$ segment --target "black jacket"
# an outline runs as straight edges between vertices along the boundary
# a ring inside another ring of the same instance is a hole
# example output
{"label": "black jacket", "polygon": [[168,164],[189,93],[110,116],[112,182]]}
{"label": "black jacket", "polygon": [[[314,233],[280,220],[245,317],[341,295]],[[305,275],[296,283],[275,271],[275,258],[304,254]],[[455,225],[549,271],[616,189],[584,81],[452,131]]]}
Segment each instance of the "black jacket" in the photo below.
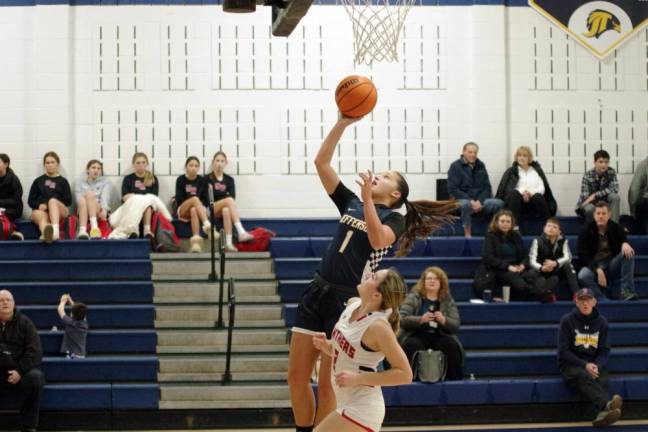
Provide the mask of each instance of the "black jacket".
{"label": "black jacket", "polygon": [[30,370],[36,367],[41,363],[42,357],[42,349],[40,340],[36,328],[30,319],[16,310],[14,310],[14,315],[12,319],[4,325],[0,324],[0,352],[7,352],[10,354],[0,354],[0,359],[4,364],[0,364],[0,369],[9,370],[15,369],[22,377]]}
{"label": "black jacket", "polygon": [[[594,260],[599,244],[599,236],[597,227],[595,221],[590,221],[580,233],[578,239],[578,253],[581,266],[594,270],[598,267],[598,263]],[[623,228],[618,224],[611,220],[609,220],[607,228],[609,248],[612,256],[618,255],[621,251],[622,244],[627,241],[627,237]]]}
{"label": "black jacket", "polygon": [[0,179],[0,208],[5,208],[5,213],[12,219],[20,218],[23,212],[23,204],[22,199],[23,189],[20,181],[11,168],[8,168],[5,176]]}
{"label": "black jacket", "polygon": [[608,338],[608,324],[606,318],[601,315],[595,307],[589,316],[582,315],[578,309],[574,308],[572,312],[565,315],[561,320],[560,324],[558,350],[558,361],[560,366],[584,366],[589,362],[594,363],[600,368],[606,367],[610,350],[610,346]]}
{"label": "black jacket", "polygon": [[558,268],[562,268],[566,264],[570,262],[572,257],[568,242],[566,238],[559,236],[555,243],[552,245],[544,234],[533,240],[529,252],[529,261],[530,267],[540,272],[540,269],[545,260],[552,260],[558,262]]}
{"label": "black jacket", "polygon": [[[519,181],[518,166],[518,162],[513,162],[512,166],[505,171],[499,184],[496,196],[498,198],[504,200],[514,191]],[[537,161],[533,161],[530,165],[534,168],[542,180],[544,185],[545,190],[544,197],[547,203],[551,215],[555,215],[557,211],[557,204],[550,187],[547,179],[540,165]]]}
{"label": "black jacket", "polygon": [[[509,265],[516,265],[523,264],[527,265],[528,256],[525,252],[522,238],[518,231],[512,231],[506,236],[490,232],[487,233],[484,240],[482,255],[483,261],[488,268],[499,271],[506,271]],[[516,248],[516,259],[513,261],[508,261],[503,258],[502,248],[507,243],[511,243]]]}
{"label": "black jacket", "polygon": [[459,199],[478,200],[483,203],[487,199],[492,197],[492,190],[488,174],[485,166],[481,160],[477,159],[474,168],[471,168],[467,162],[461,157],[451,164],[448,172],[447,187],[450,197],[454,199]]}

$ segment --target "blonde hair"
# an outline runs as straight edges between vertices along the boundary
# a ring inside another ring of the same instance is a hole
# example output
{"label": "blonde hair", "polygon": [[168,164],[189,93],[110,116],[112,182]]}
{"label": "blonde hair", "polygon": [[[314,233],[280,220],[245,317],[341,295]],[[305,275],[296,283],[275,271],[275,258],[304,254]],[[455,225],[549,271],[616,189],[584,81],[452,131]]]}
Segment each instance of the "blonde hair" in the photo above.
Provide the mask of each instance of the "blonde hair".
{"label": "blonde hair", "polygon": [[448,276],[440,267],[432,266],[427,268],[421,273],[420,277],[412,289],[419,293],[422,297],[426,297],[427,294],[425,284],[425,280],[428,274],[429,273],[433,273],[437,278],[439,280],[440,286],[438,297],[438,300],[441,301],[446,300],[449,296],[449,287]]}
{"label": "blonde hair", "polygon": [[[143,182],[145,187],[151,187],[155,182],[155,178],[153,174],[150,170],[146,170],[145,173]],[[144,158],[146,160],[147,164],[149,164],[149,160],[146,154],[142,152],[137,152],[133,155],[132,162],[134,165],[136,161],[136,160],[140,158]]]}
{"label": "blonde hair", "polygon": [[394,267],[388,269],[385,279],[380,284],[378,288],[383,300],[381,306],[381,310],[386,310],[391,308],[391,312],[388,318],[388,321],[394,332],[397,332],[400,326],[400,317],[399,308],[405,297],[407,287],[402,277]]}
{"label": "blonde hair", "polygon": [[533,157],[534,159],[533,153],[530,147],[526,146],[519,146],[514,155],[514,160],[517,160],[518,155],[523,155],[527,156],[528,160],[528,162],[530,165],[532,161],[533,163]]}

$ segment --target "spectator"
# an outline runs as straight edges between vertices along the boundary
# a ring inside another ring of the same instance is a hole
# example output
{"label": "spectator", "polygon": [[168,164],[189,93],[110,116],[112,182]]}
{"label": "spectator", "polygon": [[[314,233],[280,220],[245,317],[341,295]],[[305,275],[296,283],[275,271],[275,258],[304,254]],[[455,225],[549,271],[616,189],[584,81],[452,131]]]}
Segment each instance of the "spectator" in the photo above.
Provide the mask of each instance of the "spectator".
{"label": "spectator", "polygon": [[500,199],[492,198],[492,190],[488,174],[484,163],[477,157],[478,151],[478,145],[472,141],[464,145],[462,155],[459,159],[452,163],[448,172],[447,186],[450,197],[459,201],[461,210],[461,218],[465,236],[470,238],[472,234],[471,225],[471,214],[483,214],[488,218],[503,207],[504,203]]}
{"label": "spectator", "polygon": [[589,288],[583,288],[578,291],[575,296],[576,309],[562,317],[560,324],[558,350],[558,359],[560,371],[567,385],[573,388],[585,399],[592,403],[593,412],[597,413],[593,423],[595,427],[609,426],[621,417],[622,399],[617,393],[608,401],[608,376],[607,365],[610,349],[608,337],[608,324],[606,318],[601,315],[596,307],[597,302],[594,294]]}
{"label": "spectator", "polygon": [[[111,208],[111,195],[112,187],[109,181],[103,175],[103,165],[99,160],[93,159],[88,162],[86,166],[86,171],[76,184],[75,191],[79,221],[79,232],[76,238],[86,240],[90,238],[95,239],[101,238],[101,232],[98,225],[98,219],[106,221]],[[88,220],[90,223],[90,234],[88,235],[87,228]]]}
{"label": "spectator", "polygon": [[566,280],[572,294],[575,294],[579,287],[576,273],[571,261],[572,257],[569,245],[567,239],[561,235],[560,221],[557,218],[551,217],[545,223],[542,235],[534,239],[531,245],[529,253],[529,261],[530,267],[546,280],[546,288],[552,289],[557,286],[560,280]]}
{"label": "spectator", "polygon": [[533,154],[530,148],[526,146],[521,146],[516,150],[515,160],[510,168],[506,170],[499,185],[496,196],[499,199],[503,200],[506,206],[513,214],[516,221],[520,222],[522,213],[530,214],[539,217],[543,222],[556,213],[557,205],[545,175],[539,163],[533,160]]}
{"label": "spectator", "polygon": [[[60,299],[57,311],[64,325],[64,336],[61,348],[61,352],[66,354],[67,358],[85,358],[87,354],[86,347],[86,342],[88,329],[88,325],[86,317],[87,313],[87,306],[82,303],[75,303],[69,294],[63,294]],[[71,311],[70,316],[66,316],[65,309],[66,304],[71,305]]]}
{"label": "spectator", "polygon": [[628,198],[630,210],[632,214],[639,223],[642,234],[648,234],[648,157],[637,165],[628,193]]}
{"label": "spectator", "polygon": [[[6,154],[0,152],[0,212],[7,216],[11,223],[22,216],[23,209],[22,194],[23,193],[22,186],[18,178],[10,167],[10,157]],[[23,240],[24,238],[21,232],[14,229],[10,234],[10,238],[16,240]]]}
{"label": "spectator", "polygon": [[213,188],[214,194],[214,199],[213,208],[214,216],[223,219],[223,226],[226,238],[225,245],[225,250],[233,252],[239,251],[233,244],[232,225],[236,228],[239,242],[245,242],[253,240],[253,236],[245,230],[240,219],[238,207],[235,201],[236,196],[234,179],[223,171],[227,164],[227,157],[224,152],[218,151],[214,156],[212,163],[212,171],[207,178],[208,183]]}
{"label": "spectator", "polygon": [[515,220],[510,210],[501,210],[496,213],[491,222],[484,241],[482,256],[486,268],[495,272],[497,285],[502,286],[511,286],[511,300],[538,300],[544,302],[555,302],[555,297],[552,291],[547,288],[547,282],[536,274],[528,270],[528,256],[525,252],[521,235],[514,229]]}
{"label": "spectator", "polygon": [[200,236],[201,222],[203,232],[208,235],[211,235],[213,231],[208,217],[207,208],[209,207],[208,186],[203,177],[198,174],[200,163],[197,157],[191,156],[186,160],[185,167],[185,173],[177,178],[175,192],[175,202],[177,206],[177,215],[178,219],[184,222],[190,222],[192,232],[192,236],[190,240],[191,246],[190,252],[198,253],[202,251],[202,237]]}
{"label": "spectator", "polygon": [[449,291],[448,277],[440,267],[429,267],[424,270],[416,284],[411,290],[400,308],[402,329],[399,335],[399,341],[411,364],[416,351],[433,349],[442,351],[446,357],[447,369],[446,380],[462,380],[463,374],[464,350],[456,334],[460,326],[460,318],[457,306]]}
{"label": "spectator", "polygon": [[42,351],[40,340],[33,322],[27,317],[16,310],[12,294],[6,290],[0,290],[0,325],[2,329],[0,333],[0,395],[10,394],[12,400],[16,400],[19,405],[21,430],[25,432],[36,431],[39,421],[40,404],[44,380],[43,373],[36,367],[41,363]]}
{"label": "spectator", "polygon": [[[157,178],[149,169],[149,161],[147,155],[141,152],[138,152],[133,155],[132,161],[134,172],[129,175],[124,177],[122,184],[122,202],[125,202],[134,195],[139,195],[152,194],[157,196],[159,192],[159,183]],[[142,236],[148,239],[152,239],[153,235],[151,231],[151,223],[153,208],[147,207],[142,216]]]}
{"label": "spectator", "polygon": [[51,151],[44,154],[43,161],[46,173],[35,179],[31,187],[28,199],[28,204],[33,210],[31,216],[31,220],[38,226],[41,233],[40,240],[50,243],[59,239],[59,223],[61,219],[65,219],[69,213],[68,207],[72,204],[72,200],[70,186],[67,180],[59,174],[60,158],[55,152]]}
{"label": "spectator", "polygon": [[594,155],[594,168],[586,172],[582,178],[581,191],[577,205],[576,213],[586,218],[586,222],[592,221],[592,216],[596,202],[603,201],[607,202],[611,210],[611,217],[614,222],[619,222],[620,210],[620,205],[619,186],[616,173],[614,169],[609,167],[610,155],[604,150],[599,150]]}
{"label": "spectator", "polygon": [[588,223],[579,235],[578,242],[579,259],[582,267],[578,274],[578,279],[581,285],[591,289],[599,297],[603,297],[603,289],[607,292],[608,297],[626,300],[634,300],[638,299],[634,283],[634,258],[635,252],[628,242],[624,229],[618,224],[611,220],[609,204],[603,200],[595,204],[594,220]]}

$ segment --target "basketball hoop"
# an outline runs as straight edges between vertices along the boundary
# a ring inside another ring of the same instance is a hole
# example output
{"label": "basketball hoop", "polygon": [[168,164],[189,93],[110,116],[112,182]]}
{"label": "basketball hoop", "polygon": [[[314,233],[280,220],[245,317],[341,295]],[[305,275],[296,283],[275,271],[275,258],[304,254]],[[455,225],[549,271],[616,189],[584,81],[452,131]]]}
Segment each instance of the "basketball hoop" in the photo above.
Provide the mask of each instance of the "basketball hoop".
{"label": "basketball hoop", "polygon": [[398,41],[405,19],[410,8],[417,0],[340,0],[352,21],[355,40],[355,55],[354,60],[355,64],[363,63],[370,65],[375,61],[398,61]]}

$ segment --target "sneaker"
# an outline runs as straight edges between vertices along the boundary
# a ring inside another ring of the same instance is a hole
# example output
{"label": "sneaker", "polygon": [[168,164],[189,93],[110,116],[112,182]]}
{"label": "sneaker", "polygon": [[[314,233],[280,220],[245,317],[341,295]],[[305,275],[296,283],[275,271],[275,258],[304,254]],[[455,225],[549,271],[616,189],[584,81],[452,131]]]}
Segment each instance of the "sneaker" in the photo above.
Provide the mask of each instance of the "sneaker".
{"label": "sneaker", "polygon": [[238,252],[238,249],[233,245],[225,245],[224,250],[227,252]]}
{"label": "sneaker", "polygon": [[22,241],[24,240],[24,237],[22,233],[18,231],[14,231],[10,236],[10,238],[11,240]]}
{"label": "sneaker", "polygon": [[592,423],[594,427],[605,427],[611,425],[617,421],[621,416],[621,411],[618,409],[613,409],[611,410],[604,410],[600,412]]}
{"label": "sneaker", "polygon": [[93,227],[90,231],[90,238],[95,239],[100,239],[101,237],[101,232],[99,228],[97,227]]}
{"label": "sneaker", "polygon": [[629,301],[638,300],[639,298],[638,294],[633,292],[626,292],[622,294],[622,299],[625,301]]}
{"label": "sneaker", "polygon": [[79,240],[89,240],[90,238],[89,234],[85,231],[83,231],[78,233],[77,238]]}
{"label": "sneaker", "polygon": [[139,235],[135,232],[131,232],[133,233],[129,234],[128,239],[138,239],[139,237]]}
{"label": "sneaker", "polygon": [[193,253],[198,253],[202,252],[202,246],[201,248],[202,241],[202,237],[198,235],[197,235],[190,237],[190,244],[191,244],[190,248],[190,252]]}
{"label": "sneaker", "polygon": [[606,405],[605,409],[609,411],[609,410],[613,410],[616,409],[621,410],[623,404],[623,400],[621,396],[615,393]]}
{"label": "sneaker", "polygon": [[41,237],[41,240],[48,244],[51,244],[54,240],[54,232],[53,227],[51,224],[47,224],[49,225],[46,225],[43,231],[43,233]]}
{"label": "sneaker", "polygon": [[238,235],[238,241],[241,242],[248,242],[253,240],[254,238],[252,235],[247,232],[245,232]]}
{"label": "sneaker", "polygon": [[150,232],[146,232],[143,234],[143,238],[145,239],[152,240],[153,238],[153,234],[149,231]]}

